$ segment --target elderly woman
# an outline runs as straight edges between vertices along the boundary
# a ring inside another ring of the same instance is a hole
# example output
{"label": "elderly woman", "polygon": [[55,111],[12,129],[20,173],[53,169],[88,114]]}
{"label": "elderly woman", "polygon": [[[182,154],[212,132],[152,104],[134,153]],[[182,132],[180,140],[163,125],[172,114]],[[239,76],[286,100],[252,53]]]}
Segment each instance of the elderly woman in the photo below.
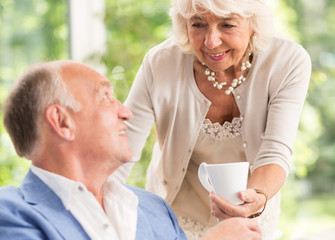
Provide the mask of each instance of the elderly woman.
{"label": "elderly woman", "polygon": [[[174,32],[173,36],[149,51],[143,61],[125,104],[132,111],[134,116],[128,123],[129,141],[134,153],[134,162],[140,158],[141,151],[153,125],[156,124],[157,140],[147,174],[147,189],[161,196],[169,202],[179,217],[179,221],[190,239],[196,239],[205,229],[221,220],[235,216],[250,217],[257,217],[263,230],[264,239],[271,239],[279,218],[280,208],[280,197],[279,192],[290,170],[290,158],[301,112],[307,92],[311,70],[310,58],[306,51],[299,45],[287,39],[276,36],[273,32],[272,15],[262,0],[174,0],[170,12]],[[200,183],[197,176],[198,167],[202,162],[213,163],[244,162],[250,162],[250,173],[247,190],[239,193],[239,197],[246,203],[236,206],[207,192]],[[124,178],[128,176],[130,166],[125,165],[119,176]]]}

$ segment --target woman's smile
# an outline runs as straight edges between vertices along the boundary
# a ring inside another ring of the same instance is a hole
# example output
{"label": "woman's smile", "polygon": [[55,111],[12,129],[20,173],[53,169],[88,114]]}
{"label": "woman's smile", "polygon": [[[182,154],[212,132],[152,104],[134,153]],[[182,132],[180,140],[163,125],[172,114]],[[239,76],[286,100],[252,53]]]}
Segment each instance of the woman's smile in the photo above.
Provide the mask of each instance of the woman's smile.
{"label": "woman's smile", "polygon": [[226,50],[228,51],[217,53],[212,53],[206,52],[206,54],[211,60],[216,61],[220,61],[224,59],[230,52],[232,50]]}

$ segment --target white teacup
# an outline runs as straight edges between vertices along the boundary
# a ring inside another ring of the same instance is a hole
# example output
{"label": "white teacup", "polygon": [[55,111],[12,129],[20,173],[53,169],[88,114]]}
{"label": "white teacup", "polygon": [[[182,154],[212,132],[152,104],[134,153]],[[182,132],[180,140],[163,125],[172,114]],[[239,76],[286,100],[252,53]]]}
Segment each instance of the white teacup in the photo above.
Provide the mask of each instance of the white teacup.
{"label": "white teacup", "polygon": [[230,202],[235,205],[242,204],[244,203],[239,197],[238,193],[241,191],[246,189],[247,185],[249,169],[249,162],[239,162],[219,164],[208,164],[204,162],[200,164],[198,171],[198,177],[201,183],[209,192],[214,191],[215,194],[224,199]]}

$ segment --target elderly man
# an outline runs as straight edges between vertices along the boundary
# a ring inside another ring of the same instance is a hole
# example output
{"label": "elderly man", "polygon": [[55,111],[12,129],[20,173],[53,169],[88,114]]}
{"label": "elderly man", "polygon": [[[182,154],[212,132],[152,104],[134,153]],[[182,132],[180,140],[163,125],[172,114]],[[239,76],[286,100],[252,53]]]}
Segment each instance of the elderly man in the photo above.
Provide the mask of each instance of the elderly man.
{"label": "elderly man", "polygon": [[[71,61],[56,61],[40,64],[30,68],[18,81],[4,105],[4,124],[19,155],[32,161],[31,167],[19,188],[7,187],[0,189],[0,239],[146,239],[186,239],[185,234],[179,226],[175,215],[168,204],[157,196],[144,190],[115,182],[109,176],[123,164],[129,161],[132,155],[125,132],[126,128],[125,121],[131,118],[131,112],[113,97],[113,88],[107,79],[87,66]],[[236,239],[242,236],[246,239],[260,239],[260,233],[257,224],[251,220],[236,218],[221,222],[207,233],[204,239]]]}

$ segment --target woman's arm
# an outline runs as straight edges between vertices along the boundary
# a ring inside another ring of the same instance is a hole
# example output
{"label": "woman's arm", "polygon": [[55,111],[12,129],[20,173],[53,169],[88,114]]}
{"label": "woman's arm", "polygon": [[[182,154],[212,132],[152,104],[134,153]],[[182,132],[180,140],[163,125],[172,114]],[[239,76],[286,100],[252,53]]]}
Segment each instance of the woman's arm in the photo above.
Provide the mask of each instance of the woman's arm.
{"label": "woman's arm", "polygon": [[[253,163],[252,173],[249,179],[247,190],[240,193],[241,199],[245,201],[245,204],[238,206],[231,205],[230,203],[211,194],[211,198],[213,215],[220,219],[227,218],[234,216],[240,216],[247,217],[257,212],[262,209],[268,199],[270,199],[280,190],[284,183],[289,171],[290,159],[294,140],[298,126],[300,115],[305,99],[311,72],[311,66],[310,59],[306,51],[299,46],[295,48],[296,50],[292,52],[292,56],[288,60],[285,68],[280,68],[277,72],[280,70],[284,73],[280,82],[273,78],[270,86],[266,126],[264,131],[261,136],[261,144],[257,150],[258,152],[254,160],[251,160]],[[258,193],[253,189],[259,189]]]}

